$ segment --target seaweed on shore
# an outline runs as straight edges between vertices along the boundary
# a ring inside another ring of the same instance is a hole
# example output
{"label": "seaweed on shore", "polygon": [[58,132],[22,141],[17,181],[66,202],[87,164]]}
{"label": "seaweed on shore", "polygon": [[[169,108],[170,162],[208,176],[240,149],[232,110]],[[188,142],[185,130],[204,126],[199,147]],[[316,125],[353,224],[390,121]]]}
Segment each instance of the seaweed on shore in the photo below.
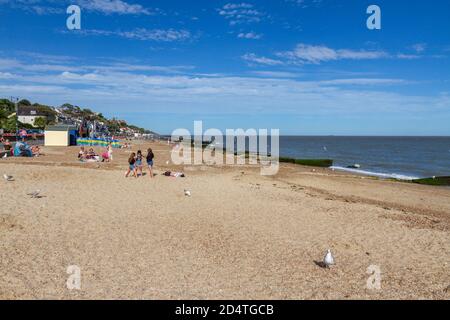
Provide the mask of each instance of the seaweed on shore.
{"label": "seaweed on shore", "polygon": [[333,160],[329,159],[297,159],[284,157],[280,157],[279,160],[280,162],[297,164],[300,165],[310,166],[321,167],[327,168],[332,166],[333,164]]}
{"label": "seaweed on shore", "polygon": [[442,177],[438,177],[430,178],[418,179],[411,181],[414,183],[425,185],[440,186],[450,186],[450,176],[446,176]]}

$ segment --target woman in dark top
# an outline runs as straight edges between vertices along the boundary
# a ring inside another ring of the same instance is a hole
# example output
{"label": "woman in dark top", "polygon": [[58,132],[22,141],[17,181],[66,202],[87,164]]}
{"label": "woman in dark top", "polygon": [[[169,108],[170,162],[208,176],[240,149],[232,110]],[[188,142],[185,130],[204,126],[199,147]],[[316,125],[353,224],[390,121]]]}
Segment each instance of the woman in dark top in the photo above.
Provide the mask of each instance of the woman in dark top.
{"label": "woman in dark top", "polygon": [[135,164],[136,162],[136,154],[132,152],[128,160],[129,166],[128,170],[125,176],[126,177],[128,177],[131,172],[133,172],[134,177],[138,178],[137,177]]}
{"label": "woman in dark top", "polygon": [[149,148],[147,152],[147,154],[146,159],[149,171],[150,177],[151,178],[153,178],[153,173],[152,169],[154,164],[153,162],[154,156],[153,152],[151,148]]}

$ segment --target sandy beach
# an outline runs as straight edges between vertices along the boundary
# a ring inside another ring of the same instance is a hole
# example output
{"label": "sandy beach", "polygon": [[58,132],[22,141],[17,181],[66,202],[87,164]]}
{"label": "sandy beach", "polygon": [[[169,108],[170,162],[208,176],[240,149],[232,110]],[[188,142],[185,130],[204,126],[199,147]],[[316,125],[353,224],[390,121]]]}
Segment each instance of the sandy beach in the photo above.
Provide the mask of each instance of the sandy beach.
{"label": "sandy beach", "polygon": [[[450,299],[450,189],[381,180],[323,169],[283,164],[276,176],[261,176],[258,167],[246,166],[221,167],[199,166],[176,167],[166,163],[170,158],[170,147],[156,142],[133,146],[133,151],[152,147],[155,154],[155,178],[124,178],[129,150],[115,150],[113,163],[80,163],[77,159],[78,147],[43,148],[44,157],[30,159],[0,159],[0,172],[14,176],[14,182],[0,181],[0,299]],[[71,264],[81,268],[81,290],[68,290],[66,283],[69,276],[66,271]],[[381,290],[367,289],[367,267],[377,265],[381,271]],[[328,248],[335,254],[336,265],[327,270],[317,265]],[[173,178],[160,175],[166,170],[184,171],[186,178]],[[25,194],[40,189],[43,198],[31,198]],[[184,189],[191,190],[192,197],[184,196]]]}

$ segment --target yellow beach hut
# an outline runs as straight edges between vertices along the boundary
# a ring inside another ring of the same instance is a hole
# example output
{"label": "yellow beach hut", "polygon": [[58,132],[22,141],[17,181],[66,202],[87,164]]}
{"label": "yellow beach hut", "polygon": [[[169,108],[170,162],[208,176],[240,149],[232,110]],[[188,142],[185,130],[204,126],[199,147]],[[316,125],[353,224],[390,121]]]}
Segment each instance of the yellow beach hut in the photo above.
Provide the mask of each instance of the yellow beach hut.
{"label": "yellow beach hut", "polygon": [[45,136],[44,140],[45,146],[68,146],[76,144],[76,135],[77,129],[75,126],[65,125],[56,125],[54,126],[50,126],[46,127],[45,132]]}

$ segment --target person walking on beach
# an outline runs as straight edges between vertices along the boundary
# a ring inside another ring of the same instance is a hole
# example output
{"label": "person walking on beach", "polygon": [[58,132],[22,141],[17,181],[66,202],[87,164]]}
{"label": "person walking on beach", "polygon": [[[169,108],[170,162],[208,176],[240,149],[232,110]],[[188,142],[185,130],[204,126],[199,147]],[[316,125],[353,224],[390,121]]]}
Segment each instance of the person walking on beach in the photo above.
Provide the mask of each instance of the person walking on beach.
{"label": "person walking on beach", "polygon": [[137,176],[142,176],[143,174],[143,167],[142,163],[143,159],[142,151],[140,150],[137,151],[136,162],[136,170]]}
{"label": "person walking on beach", "polygon": [[127,172],[125,176],[127,178],[132,171],[134,176],[135,177],[137,178],[135,163],[136,163],[136,155],[133,151],[130,156],[128,160],[129,167]]}
{"label": "person walking on beach", "polygon": [[146,158],[147,164],[149,171],[150,178],[153,178],[153,167],[154,163],[153,162],[154,156],[153,152],[151,148],[150,147],[147,151],[147,155]]}

